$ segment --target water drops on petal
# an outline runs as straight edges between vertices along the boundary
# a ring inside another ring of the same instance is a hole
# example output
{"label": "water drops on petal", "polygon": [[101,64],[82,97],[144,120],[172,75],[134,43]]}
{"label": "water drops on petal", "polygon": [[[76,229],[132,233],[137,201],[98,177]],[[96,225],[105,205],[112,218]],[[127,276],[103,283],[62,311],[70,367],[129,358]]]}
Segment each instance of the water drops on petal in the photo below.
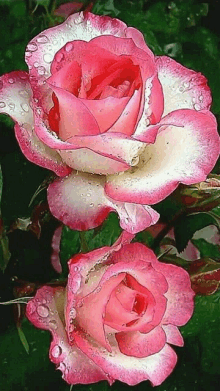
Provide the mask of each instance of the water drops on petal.
{"label": "water drops on petal", "polygon": [[45,44],[45,43],[49,42],[49,40],[47,36],[43,35],[39,35],[37,39],[37,42],[41,44]]}
{"label": "water drops on petal", "polygon": [[45,305],[41,304],[43,305],[39,305],[37,308],[37,312],[39,316],[44,318],[48,317],[49,313],[49,308]]}
{"label": "water drops on petal", "polygon": [[59,345],[55,345],[52,350],[51,353],[54,358],[58,358],[62,353],[62,350],[60,346]]}
{"label": "water drops on petal", "polygon": [[30,43],[27,45],[27,50],[31,52],[33,52],[37,50],[38,48],[37,44],[34,42]]}

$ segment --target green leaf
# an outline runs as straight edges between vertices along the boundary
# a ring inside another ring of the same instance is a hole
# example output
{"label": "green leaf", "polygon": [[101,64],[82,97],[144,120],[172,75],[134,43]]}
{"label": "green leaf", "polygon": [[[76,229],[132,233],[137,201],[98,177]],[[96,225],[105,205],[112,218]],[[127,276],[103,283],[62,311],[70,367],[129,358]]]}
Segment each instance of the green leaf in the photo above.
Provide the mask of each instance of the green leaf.
{"label": "green leaf", "polygon": [[206,240],[202,238],[198,239],[192,239],[192,243],[197,247],[200,252],[200,256],[201,258],[205,257],[209,257],[215,260],[220,260],[220,250],[218,246],[214,244],[209,242]]}
{"label": "green leaf", "polygon": [[176,242],[176,246],[179,253],[183,251],[186,247],[188,242],[193,236],[196,231],[201,229],[209,225],[217,225],[216,221],[213,217],[206,213],[195,213],[197,214],[190,215],[185,217],[181,219],[175,227],[174,225],[174,233]]}
{"label": "green leaf", "polygon": [[24,346],[24,348],[27,354],[29,354],[29,345],[26,338],[24,333],[21,327],[17,327],[19,337],[23,346]]}
{"label": "green leaf", "polygon": [[62,232],[60,247],[60,260],[62,267],[62,271],[61,278],[67,277],[68,275],[68,267],[67,263],[70,258],[75,254],[79,252],[80,248],[80,236],[79,231],[75,231],[66,226],[64,226]]}

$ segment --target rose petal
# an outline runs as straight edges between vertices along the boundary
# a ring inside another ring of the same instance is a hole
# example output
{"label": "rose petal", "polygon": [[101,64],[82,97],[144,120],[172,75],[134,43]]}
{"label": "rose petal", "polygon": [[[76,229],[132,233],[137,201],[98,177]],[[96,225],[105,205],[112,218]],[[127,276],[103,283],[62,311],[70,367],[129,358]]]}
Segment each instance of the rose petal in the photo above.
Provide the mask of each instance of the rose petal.
{"label": "rose petal", "polygon": [[122,353],[129,356],[142,358],[147,357],[154,354],[159,352],[165,346],[166,340],[166,335],[163,329],[159,325],[146,334],[140,333],[139,331],[131,332],[121,332],[116,334],[115,337],[118,343],[119,348]]}
{"label": "rose petal", "polygon": [[135,385],[145,380],[149,379],[154,386],[159,385],[166,379],[173,370],[177,361],[177,356],[171,347],[166,344],[162,350],[154,355],[144,358],[133,357],[124,355],[119,351],[117,343],[112,335],[110,342],[112,348],[112,352],[105,351],[99,347],[94,345],[90,339],[80,332],[75,333],[75,339],[77,346],[103,370],[108,376],[110,384],[116,379],[126,383],[129,385]]}
{"label": "rose petal", "polygon": [[113,323],[118,325],[119,326],[125,326],[127,322],[128,323],[132,321],[136,320],[140,317],[133,311],[127,311],[117,298],[115,292],[112,292],[108,302],[105,309],[105,316],[104,321],[108,323]]}
{"label": "rose petal", "polygon": [[116,296],[119,301],[127,311],[131,311],[133,308],[134,303],[136,294],[136,291],[127,287],[127,286],[123,284],[119,284],[119,285],[116,290],[115,293]]}
{"label": "rose petal", "polygon": [[62,266],[60,262],[60,255],[59,257],[60,249],[60,245],[62,232],[63,226],[59,226],[54,232],[51,243],[52,250],[51,257],[51,263],[53,267],[57,273],[62,273]]}
{"label": "rose petal", "polygon": [[[104,372],[92,361],[78,349],[76,345],[72,346],[69,345],[63,323],[60,317],[61,315],[59,301],[64,299],[64,288],[57,287],[56,289],[48,286],[45,286],[38,290],[35,296],[27,305],[26,314],[29,320],[38,328],[49,330],[53,337],[50,348],[49,356],[51,361],[54,362],[63,375],[63,379],[70,384],[79,384],[77,383],[85,384],[97,382],[106,379]],[[60,307],[63,308],[63,302]]]}
{"label": "rose petal", "polygon": [[166,311],[163,318],[163,324],[167,324],[171,323],[177,326],[181,326],[185,324],[189,320],[193,313],[194,303],[193,299],[195,294],[191,288],[190,278],[187,272],[183,269],[174,265],[168,264],[162,264],[157,261],[154,265],[155,270],[162,272],[166,279],[168,283],[168,290],[165,294],[167,301],[167,306]]}
{"label": "rose petal", "polygon": [[[106,307],[111,294],[115,287],[124,279],[125,273],[121,273],[107,281],[103,284],[99,284],[98,288],[93,292],[85,297],[80,301],[80,306],[78,305],[77,311],[77,315],[76,319],[79,325],[92,337],[102,346],[111,352],[111,348],[105,337],[103,321],[104,321],[103,317],[105,313]],[[93,312],[91,317],[91,308]]]}
{"label": "rose petal", "polygon": [[158,69],[158,73],[159,79],[162,85],[164,97],[164,111],[163,116],[164,116],[173,111],[181,109],[191,109],[200,110],[209,109],[211,104],[211,95],[209,87],[207,85],[207,79],[202,74],[189,69],[176,62],[175,60],[165,56],[157,57],[156,62]]}
{"label": "rose petal", "polygon": [[105,188],[106,194],[114,199],[138,203],[149,204],[153,204],[162,200],[178,187],[179,182],[186,184],[190,184],[203,181],[214,165],[219,155],[219,137],[217,133],[215,117],[208,111],[197,112],[193,110],[178,110],[166,116],[160,123],[162,127],[160,132],[157,137],[155,144],[147,146],[141,156],[137,166],[119,176],[109,176]]}
{"label": "rose petal", "polygon": [[169,325],[163,325],[162,329],[163,328],[166,334],[166,339],[167,343],[174,344],[172,345],[181,346],[181,348],[184,344],[184,341],[182,336],[180,332],[177,327],[171,324],[167,324]]}
{"label": "rose petal", "polygon": [[97,175],[92,175],[80,173],[76,174],[74,173],[61,180],[57,180],[48,186],[48,202],[52,214],[66,225],[73,229],[81,230],[85,230],[94,228],[102,223],[111,211],[117,211],[119,215],[122,228],[133,234],[144,229],[158,220],[159,216],[154,210],[147,206],[125,204],[118,202],[116,203],[112,200],[106,197],[104,193],[104,188],[105,178]]}
{"label": "rose petal", "polygon": [[58,175],[63,176],[68,174],[71,170],[62,161],[58,153],[52,150],[39,140],[34,131],[34,125],[33,112],[30,104],[32,97],[32,92],[30,86],[28,73],[21,71],[15,71],[1,77],[1,82],[4,84],[0,91],[0,112],[10,115],[15,122],[15,134],[22,151],[28,160],[45,168],[51,169]]}

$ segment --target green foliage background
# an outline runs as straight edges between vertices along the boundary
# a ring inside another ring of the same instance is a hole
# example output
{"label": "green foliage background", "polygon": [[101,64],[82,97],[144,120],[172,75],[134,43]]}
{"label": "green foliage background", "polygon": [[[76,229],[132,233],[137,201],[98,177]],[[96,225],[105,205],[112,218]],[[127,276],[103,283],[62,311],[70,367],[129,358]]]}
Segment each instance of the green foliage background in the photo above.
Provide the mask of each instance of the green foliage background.
{"label": "green foliage background", "polygon": [[[60,276],[53,271],[50,265],[50,242],[57,222],[45,211],[41,221],[42,227],[39,241],[31,232],[12,228],[16,219],[27,219],[32,215],[35,207],[46,200],[45,186],[30,205],[31,198],[41,184],[52,173],[27,161],[20,151],[14,136],[12,120],[5,116],[0,117],[0,154],[2,173],[0,177],[1,209],[2,217],[9,244],[8,253],[12,253],[9,261],[0,253],[0,263],[5,271],[0,273],[0,302],[13,299],[16,284],[28,281],[38,286],[49,281],[63,279],[67,276],[66,262],[72,254],[77,253],[80,247],[80,236],[78,232],[72,231],[65,227],[62,234],[61,251],[61,260],[63,267],[63,272]],[[208,78],[213,95],[213,104],[212,109],[219,123],[220,117],[220,56],[219,47],[220,35],[218,23],[214,17],[220,12],[219,1],[180,0],[172,1],[144,0],[97,0],[94,5],[93,12],[117,17],[131,26],[136,27],[143,32],[147,43],[156,55],[168,55],[188,67],[201,72]],[[35,329],[27,320],[23,320],[22,329],[26,340],[19,335],[13,310],[13,306],[0,306],[0,391],[49,390],[69,390],[70,388],[61,378],[61,374],[48,359],[50,336],[48,332]],[[185,347],[176,349],[179,359],[177,366],[172,375],[160,386],[154,388],[159,391],[180,391],[191,390],[196,391],[215,390],[219,388],[220,374],[219,358],[220,354],[219,322],[220,318],[220,292],[210,296],[196,298],[196,308],[192,319],[182,330],[185,341]],[[40,0],[0,0],[0,74],[17,69],[28,70],[24,61],[25,48],[30,39],[44,29],[63,20],[54,16],[53,11],[62,1]],[[111,213],[100,231],[91,230],[86,235],[87,250],[113,243],[120,233],[117,216]],[[199,216],[194,224],[191,220],[192,234],[186,229],[188,221],[183,221],[181,226],[176,227],[179,249],[183,248],[194,232],[200,227],[212,224],[203,216]],[[156,207],[164,220],[168,221],[180,207],[177,200],[170,197]],[[111,389],[106,382],[85,386],[78,385],[71,388],[76,391],[94,391]],[[196,244],[206,256],[214,255],[219,261],[219,252],[202,241]],[[152,389],[149,382],[144,382],[132,388],[139,391]],[[112,387],[113,391],[131,389],[126,385],[117,381]],[[144,233],[140,233],[137,238],[141,241],[150,244],[150,238]],[[219,174],[219,162],[214,169]]]}

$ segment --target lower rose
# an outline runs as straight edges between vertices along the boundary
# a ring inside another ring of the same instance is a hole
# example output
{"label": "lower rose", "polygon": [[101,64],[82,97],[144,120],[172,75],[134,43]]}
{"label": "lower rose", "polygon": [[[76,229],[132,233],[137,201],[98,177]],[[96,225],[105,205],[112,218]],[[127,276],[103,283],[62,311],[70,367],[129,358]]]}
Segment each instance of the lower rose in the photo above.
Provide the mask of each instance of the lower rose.
{"label": "lower rose", "polygon": [[76,255],[69,262],[69,276],[66,288],[44,286],[38,290],[35,297],[28,303],[26,313],[29,320],[37,327],[50,330],[53,337],[50,348],[50,358],[62,372],[64,380],[71,384],[81,383],[86,384],[106,380],[111,384],[117,379],[130,385],[134,385],[147,379],[154,385],[159,385],[167,378],[176,365],[177,357],[175,352],[170,345],[183,346],[183,339],[177,327],[185,324],[191,317],[193,310],[193,299],[194,295],[187,272],[181,268],[173,265],[160,263],[152,251],[142,244],[138,243],[130,243],[133,236],[124,231],[113,247],[103,247],[89,253]]}

